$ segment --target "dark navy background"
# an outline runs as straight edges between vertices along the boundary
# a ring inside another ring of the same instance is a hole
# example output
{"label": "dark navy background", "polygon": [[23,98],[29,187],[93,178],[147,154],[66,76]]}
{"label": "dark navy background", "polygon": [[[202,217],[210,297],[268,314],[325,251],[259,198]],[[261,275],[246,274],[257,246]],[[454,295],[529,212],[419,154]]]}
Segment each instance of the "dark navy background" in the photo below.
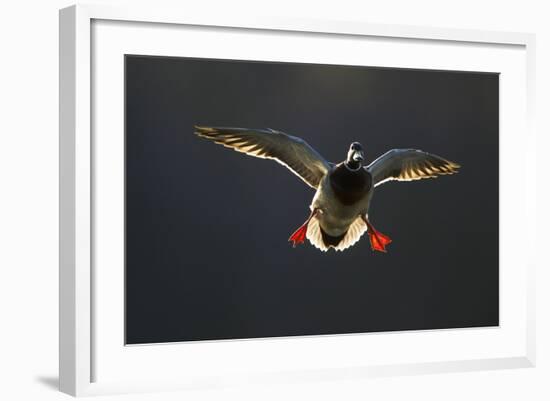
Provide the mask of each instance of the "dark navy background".
{"label": "dark navy background", "polygon": [[[498,74],[494,74],[195,59],[126,56],[126,341],[130,344],[179,341],[466,327],[498,325]],[[379,230],[394,239],[387,254],[372,252],[366,233],[358,244],[342,253],[322,253],[308,243],[293,250],[286,239],[307,218],[314,191],[278,163],[246,156],[193,136],[193,124],[277,129],[304,138],[331,162],[342,161],[352,140],[363,142],[369,162],[391,148],[412,147],[435,153],[463,165],[458,175],[407,183],[389,182],[377,188],[370,208],[370,220]]]}

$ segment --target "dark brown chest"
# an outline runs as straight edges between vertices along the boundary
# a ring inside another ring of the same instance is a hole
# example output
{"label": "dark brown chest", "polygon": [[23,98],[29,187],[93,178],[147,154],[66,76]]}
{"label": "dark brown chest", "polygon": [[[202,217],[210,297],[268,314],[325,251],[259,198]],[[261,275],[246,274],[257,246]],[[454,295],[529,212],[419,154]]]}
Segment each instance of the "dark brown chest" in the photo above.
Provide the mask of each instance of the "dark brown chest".
{"label": "dark brown chest", "polygon": [[335,167],[330,176],[330,184],[335,195],[340,202],[345,205],[351,205],[357,202],[365,196],[370,190],[372,186],[372,177],[364,168],[360,168],[356,171],[351,171],[342,163]]}

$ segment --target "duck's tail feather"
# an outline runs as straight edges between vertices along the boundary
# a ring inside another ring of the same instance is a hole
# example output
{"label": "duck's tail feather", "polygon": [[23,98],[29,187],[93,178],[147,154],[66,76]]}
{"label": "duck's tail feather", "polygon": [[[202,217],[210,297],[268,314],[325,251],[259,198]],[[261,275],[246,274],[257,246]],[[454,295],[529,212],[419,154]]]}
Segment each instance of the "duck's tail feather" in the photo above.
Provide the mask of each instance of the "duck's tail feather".
{"label": "duck's tail feather", "polygon": [[312,218],[308,226],[306,236],[312,245],[321,250],[326,252],[328,249],[332,248],[338,251],[342,251],[354,245],[367,230],[367,226],[366,225],[359,215],[353,222],[346,233],[341,236],[337,237],[330,236],[324,232],[320,226],[317,217]]}

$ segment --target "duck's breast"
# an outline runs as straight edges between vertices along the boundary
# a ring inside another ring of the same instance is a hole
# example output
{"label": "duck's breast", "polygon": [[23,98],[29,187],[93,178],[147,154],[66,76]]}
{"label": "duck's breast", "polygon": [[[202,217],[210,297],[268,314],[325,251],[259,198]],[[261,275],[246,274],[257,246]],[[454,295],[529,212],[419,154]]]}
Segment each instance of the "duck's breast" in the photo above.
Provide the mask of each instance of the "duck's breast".
{"label": "duck's breast", "polygon": [[[355,220],[359,216],[367,213],[372,194],[371,187],[366,184],[360,191],[355,189],[348,192],[346,200],[343,201],[343,195],[341,183],[333,184],[331,175],[327,175],[320,184],[311,206],[312,210],[317,209],[322,210],[318,217],[319,224],[323,231],[329,235],[336,236],[344,234]],[[350,202],[352,197],[355,202]]]}
{"label": "duck's breast", "polygon": [[329,179],[332,190],[334,194],[340,203],[347,206],[356,204],[364,198],[368,194],[372,187],[372,178],[369,172],[362,168],[355,171],[350,170],[342,163],[332,170],[329,175]]}

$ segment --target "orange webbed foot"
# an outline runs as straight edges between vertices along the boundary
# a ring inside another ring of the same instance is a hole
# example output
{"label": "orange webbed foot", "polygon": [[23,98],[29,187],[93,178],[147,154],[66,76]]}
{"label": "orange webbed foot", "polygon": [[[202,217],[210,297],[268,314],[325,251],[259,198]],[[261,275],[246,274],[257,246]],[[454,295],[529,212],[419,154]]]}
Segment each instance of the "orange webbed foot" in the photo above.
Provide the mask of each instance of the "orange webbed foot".
{"label": "orange webbed foot", "polygon": [[387,253],[386,246],[392,242],[391,238],[388,236],[375,229],[365,216],[363,219],[366,224],[368,229],[368,233],[371,245],[371,250]]}
{"label": "orange webbed foot", "polygon": [[306,237],[307,229],[307,223],[298,228],[289,238],[289,241],[292,242],[293,247],[295,247],[300,244],[304,243]]}
{"label": "orange webbed foot", "polygon": [[386,247],[386,245],[390,244],[392,241],[388,236],[378,231],[372,232],[371,233],[370,229],[368,233],[370,241],[372,250],[377,251],[383,252],[387,252]]}
{"label": "orange webbed foot", "polygon": [[306,236],[309,222],[310,222],[312,218],[316,215],[318,210],[314,209],[306,221],[290,236],[288,241],[293,243],[293,247],[295,247],[300,244],[304,243]]}

